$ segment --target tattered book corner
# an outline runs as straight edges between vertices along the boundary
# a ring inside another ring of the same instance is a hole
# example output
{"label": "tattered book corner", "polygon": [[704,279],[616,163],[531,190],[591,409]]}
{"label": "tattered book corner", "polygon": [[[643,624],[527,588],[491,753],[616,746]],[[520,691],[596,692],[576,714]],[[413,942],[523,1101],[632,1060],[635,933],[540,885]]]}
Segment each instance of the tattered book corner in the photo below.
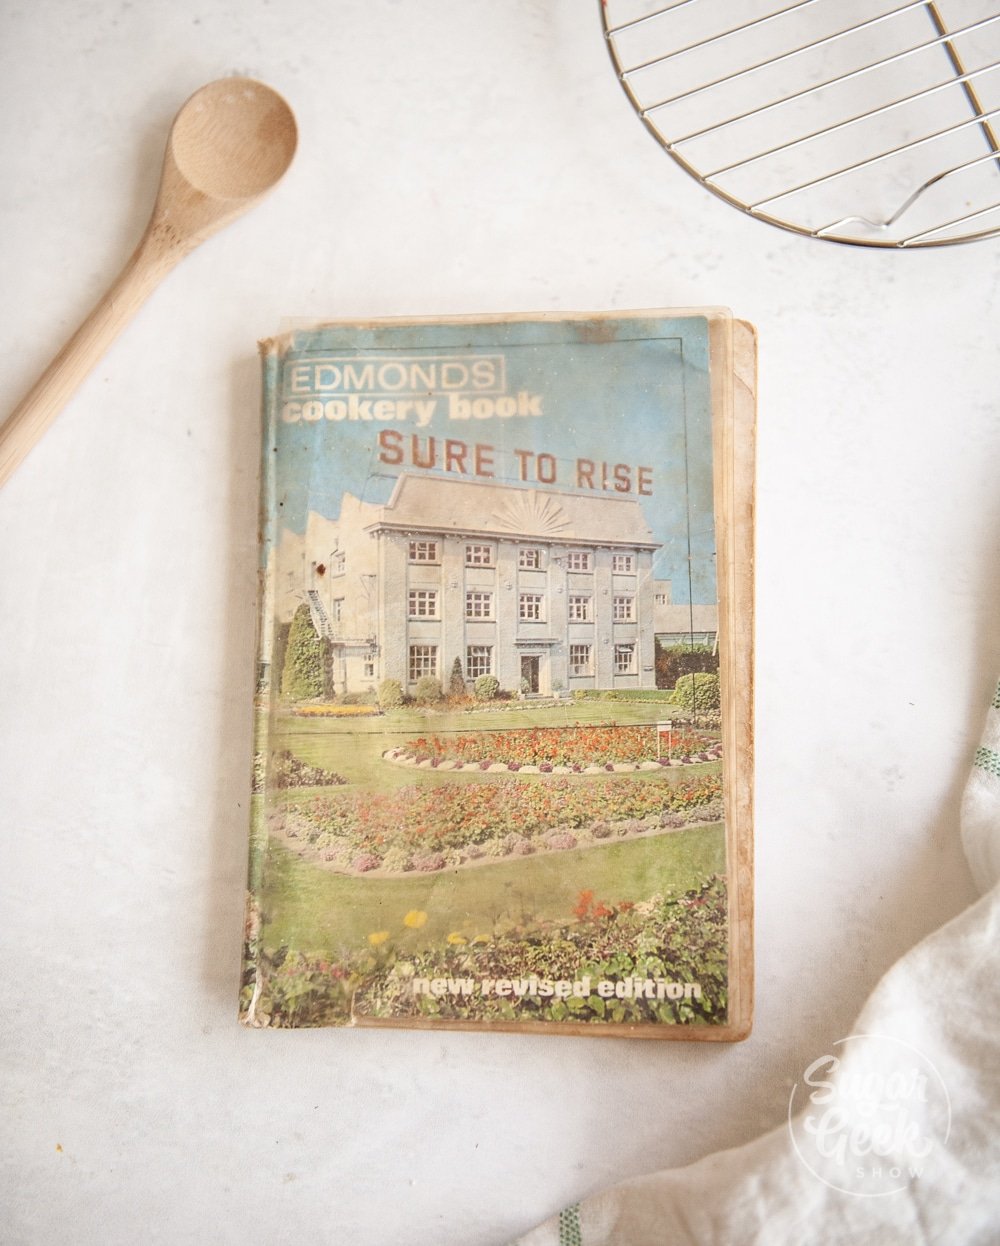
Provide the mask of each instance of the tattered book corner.
{"label": "tattered book corner", "polygon": [[240,1017],[254,1027],[341,1025],[460,1028],[733,1041],[749,1033],[752,1011],[752,791],[753,505],[756,345],[752,328],[720,311],[646,311],[597,315],[540,315],[324,324],[262,342],[264,406],[260,620],[248,906]]}

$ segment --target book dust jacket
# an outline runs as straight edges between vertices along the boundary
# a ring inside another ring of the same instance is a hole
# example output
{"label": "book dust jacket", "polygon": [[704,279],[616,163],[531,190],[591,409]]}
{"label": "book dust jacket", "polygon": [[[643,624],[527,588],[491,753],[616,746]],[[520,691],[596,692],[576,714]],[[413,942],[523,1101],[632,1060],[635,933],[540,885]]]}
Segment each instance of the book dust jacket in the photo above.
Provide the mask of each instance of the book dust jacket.
{"label": "book dust jacket", "polygon": [[253,1026],[384,1025],[735,1040],[749,1032],[751,1012],[752,534],[755,345],[751,329],[721,312],[647,312],[323,324],[262,343],[264,406],[260,614],[249,890],[240,1019]]}

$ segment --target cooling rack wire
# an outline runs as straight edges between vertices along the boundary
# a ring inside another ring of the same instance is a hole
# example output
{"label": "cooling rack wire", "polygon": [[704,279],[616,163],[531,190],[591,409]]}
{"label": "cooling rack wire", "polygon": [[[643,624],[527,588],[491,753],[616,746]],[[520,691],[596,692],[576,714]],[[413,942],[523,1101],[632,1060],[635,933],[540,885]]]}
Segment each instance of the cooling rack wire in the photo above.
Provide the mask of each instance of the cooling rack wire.
{"label": "cooling rack wire", "polygon": [[752,217],[810,237],[863,246],[910,249],[990,238],[1000,232],[1000,146],[993,123],[1000,109],[1000,12],[984,0],[799,0],[779,6],[759,0],[675,0],[670,5],[643,0],[602,0],[600,7],[607,45],[621,85],[642,122],[673,159],[710,191]]}

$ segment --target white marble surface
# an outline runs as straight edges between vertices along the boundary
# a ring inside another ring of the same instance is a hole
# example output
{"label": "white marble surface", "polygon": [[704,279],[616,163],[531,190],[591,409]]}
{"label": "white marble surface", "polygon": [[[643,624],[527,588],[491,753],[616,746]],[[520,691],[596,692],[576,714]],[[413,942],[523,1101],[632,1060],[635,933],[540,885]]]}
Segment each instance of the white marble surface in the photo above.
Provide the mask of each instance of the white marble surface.
{"label": "white marble surface", "polygon": [[[177,105],[202,82],[236,71],[263,78],[287,95],[301,122],[301,150],[288,180],[262,207],[193,254],[153,298],[0,495],[0,859],[3,1105],[0,1156],[5,1243],[336,1243],[444,1246],[500,1244],[565,1203],[614,1180],[738,1144],[783,1121],[790,1085],[850,1024],[868,990],[902,950],[960,910],[973,895],[956,834],[957,801],[1000,660],[998,433],[1000,242],[898,256],[805,241],[743,218],[687,180],[642,130],[610,73],[594,5],[580,0],[348,0],[322,6],[302,0],[36,0],[5,6],[0,27],[3,274],[0,388],[11,408],[129,253],[148,213],[166,130]],[[253,628],[258,385],[254,343],[284,318],[697,305],[723,303],[759,325],[761,344],[758,567],[757,1020],[753,1037],[736,1048],[463,1034],[242,1031],[234,1021],[245,860]],[[927,984],[951,1008],[946,982]]]}

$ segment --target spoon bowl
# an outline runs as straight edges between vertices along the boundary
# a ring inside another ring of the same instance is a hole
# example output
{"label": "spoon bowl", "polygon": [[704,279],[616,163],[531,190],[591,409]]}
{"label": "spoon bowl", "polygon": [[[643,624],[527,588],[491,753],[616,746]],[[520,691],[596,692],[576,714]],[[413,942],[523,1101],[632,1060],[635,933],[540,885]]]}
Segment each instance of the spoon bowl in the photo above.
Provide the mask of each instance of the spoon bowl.
{"label": "spoon bowl", "polygon": [[182,179],[193,189],[215,201],[257,199],[279,181],[289,167],[295,152],[297,135],[294,117],[286,101],[267,85],[247,79],[223,79],[202,87],[180,109],[171,130],[167,151]]}
{"label": "spoon bowl", "polygon": [[146,231],[118,278],[0,430],[0,486],[6,481],[142,303],[176,263],[209,236],[253,206],[281,179],[292,161],[297,143],[297,128],[291,108],[274,89],[248,78],[228,78],[209,83],[190,97],[177,114],[168,139],[158,193]]}

